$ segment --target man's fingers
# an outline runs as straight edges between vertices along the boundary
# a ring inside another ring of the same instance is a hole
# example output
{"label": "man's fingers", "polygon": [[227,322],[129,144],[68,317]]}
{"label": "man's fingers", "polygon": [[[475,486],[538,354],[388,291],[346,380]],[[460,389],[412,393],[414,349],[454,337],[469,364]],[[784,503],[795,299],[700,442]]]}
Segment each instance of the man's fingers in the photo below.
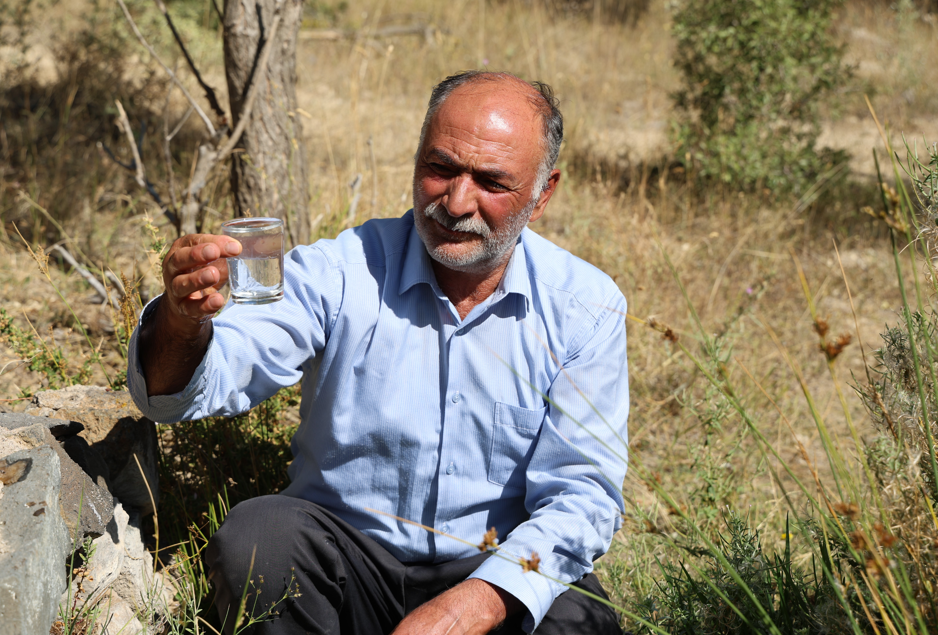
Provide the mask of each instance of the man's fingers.
{"label": "man's fingers", "polygon": [[241,252],[241,246],[238,241],[229,237],[206,234],[199,235],[187,235],[177,240],[173,245],[164,263],[164,272],[171,278],[209,264],[221,257],[235,256]]}
{"label": "man's fingers", "polygon": [[174,297],[181,300],[188,298],[193,294],[205,290],[210,292],[207,294],[203,292],[202,296],[207,295],[214,291],[216,287],[220,287],[221,274],[216,266],[207,266],[189,273],[178,275],[172,278],[169,287],[168,287]]}
{"label": "man's fingers", "polygon": [[178,306],[183,315],[190,318],[201,319],[213,316],[219,310],[224,306],[225,302],[224,297],[213,290],[209,292],[198,291],[191,295],[194,297],[182,299],[178,302]]}

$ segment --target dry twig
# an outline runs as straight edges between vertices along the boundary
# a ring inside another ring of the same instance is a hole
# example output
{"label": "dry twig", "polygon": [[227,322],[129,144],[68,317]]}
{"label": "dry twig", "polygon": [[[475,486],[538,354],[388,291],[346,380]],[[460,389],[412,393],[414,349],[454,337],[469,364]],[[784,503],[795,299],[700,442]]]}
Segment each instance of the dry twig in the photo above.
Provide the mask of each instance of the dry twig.
{"label": "dry twig", "polygon": [[114,100],[119,114],[119,126],[125,134],[130,145],[134,161],[135,175],[136,182],[143,188],[147,187],[143,162],[142,162],[137,144],[134,138],[131,126],[129,120],[123,107],[119,100]]}
{"label": "dry twig", "polygon": [[152,47],[143,36],[133,19],[126,5],[123,0],[117,0],[136,37],[169,76],[171,80],[175,83],[192,106],[199,115],[206,127],[211,137],[216,137],[216,131],[214,126],[205,113],[186,89],[176,75],[160,58]]}
{"label": "dry twig", "polygon": [[91,273],[77,262],[77,261],[65,248],[60,245],[56,245],[52,247],[51,251],[55,251],[77,272],[81,275],[95,291],[99,296],[101,300],[101,304],[107,303],[109,299],[115,308],[119,308],[116,299],[110,297],[102,283]]}

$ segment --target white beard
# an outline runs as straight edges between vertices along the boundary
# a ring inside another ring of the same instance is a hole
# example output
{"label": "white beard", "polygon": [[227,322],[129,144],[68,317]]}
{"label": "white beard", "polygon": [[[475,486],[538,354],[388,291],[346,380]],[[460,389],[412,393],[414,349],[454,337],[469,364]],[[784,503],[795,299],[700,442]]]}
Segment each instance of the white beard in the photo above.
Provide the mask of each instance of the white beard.
{"label": "white beard", "polygon": [[[417,232],[424,243],[431,258],[452,270],[468,272],[482,271],[500,263],[510,254],[518,238],[528,222],[539,197],[533,197],[531,201],[521,210],[510,217],[506,225],[495,231],[480,218],[471,217],[463,218],[453,218],[443,207],[436,203],[430,203],[422,210],[415,205],[414,213]],[[437,222],[449,230],[473,234],[482,238],[481,242],[475,241],[461,245],[472,247],[457,254],[445,248],[429,230],[429,222]]]}

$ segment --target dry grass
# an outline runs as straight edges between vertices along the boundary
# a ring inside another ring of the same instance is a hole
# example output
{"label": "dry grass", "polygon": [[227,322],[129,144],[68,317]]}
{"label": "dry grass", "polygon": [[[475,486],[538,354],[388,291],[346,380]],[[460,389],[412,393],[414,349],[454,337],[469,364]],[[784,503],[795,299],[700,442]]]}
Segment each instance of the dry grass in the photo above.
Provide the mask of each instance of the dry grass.
{"label": "dry grass", "polygon": [[[869,356],[886,324],[896,322],[900,303],[886,231],[858,211],[861,206],[877,204],[877,192],[864,182],[840,186],[807,211],[796,211],[794,201],[741,199],[728,191],[694,195],[681,182],[681,175],[658,170],[667,163],[668,94],[677,81],[669,63],[668,13],[659,0],[634,24],[603,20],[588,12],[569,16],[545,10],[540,2],[461,0],[446,4],[427,0],[352,0],[333,26],[360,30],[361,38],[336,42],[302,39],[298,53],[298,101],[303,114],[313,196],[309,213],[321,236],[342,229],[354,175],[362,173],[364,185],[357,220],[400,214],[410,206],[412,160],[424,107],[432,85],[453,71],[485,65],[552,83],[561,99],[569,135],[560,160],[567,175],[537,231],[613,275],[625,293],[633,316],[665,322],[693,349],[696,345],[684,299],[661,254],[668,253],[706,326],[733,346],[727,372],[741,385],[765,435],[775,440],[785,460],[810,481],[810,470],[798,448],[799,441],[823,479],[828,472],[818,432],[785,356],[796,359],[821,411],[836,423],[839,407],[792,259],[800,261],[818,306],[836,334],[852,332],[855,340],[837,360],[849,408],[867,441],[875,435],[860,403],[846,384],[865,373],[858,336]],[[751,520],[778,537],[786,510],[768,465],[732,416],[708,424],[706,388],[701,376],[660,333],[630,320],[631,452],[702,523],[719,523],[714,511],[725,504],[750,511]],[[41,336],[76,358],[89,354],[80,337],[70,330],[71,317],[10,230],[14,219],[34,242],[48,245],[63,238],[21,197],[24,191],[63,223],[70,236],[94,261],[141,280],[145,294],[159,291],[147,254],[141,213],[154,210],[126,173],[98,152],[84,152],[99,139],[71,129],[67,143],[88,181],[60,181],[40,170],[18,170],[9,150],[0,171],[0,211],[6,232],[0,239],[0,302],[25,329],[27,316]],[[865,157],[880,140],[864,109],[863,94],[871,91],[874,107],[898,130],[925,133],[938,101],[938,24],[899,13],[880,3],[852,3],[844,7],[838,30],[857,69],[857,82],[831,106],[824,142],[854,151],[859,172],[870,172]],[[652,530],[669,527],[671,514],[632,471],[624,488],[633,503],[615,549],[602,563],[610,577],[617,562],[627,573],[613,589],[623,596],[640,596],[651,589],[653,555],[663,549]],[[51,273],[113,368],[121,367],[109,309],[86,302],[90,290],[73,274],[53,266]],[[15,407],[20,390],[39,388],[42,377],[25,369],[9,348],[0,346],[0,406]],[[416,22],[435,26],[435,37],[370,38],[379,27]],[[201,49],[209,81],[224,94],[218,45],[205,31]],[[161,101],[141,97],[131,115],[158,123]],[[217,223],[227,214],[225,175],[217,174]],[[858,318],[855,322],[834,248],[836,240]],[[181,150],[175,158],[177,172],[186,175],[191,157]],[[118,137],[101,129],[96,133],[123,152]],[[836,438],[849,439],[845,424],[831,423]],[[704,483],[716,483],[711,500],[701,491]],[[747,375],[747,370],[775,401],[773,405]]]}

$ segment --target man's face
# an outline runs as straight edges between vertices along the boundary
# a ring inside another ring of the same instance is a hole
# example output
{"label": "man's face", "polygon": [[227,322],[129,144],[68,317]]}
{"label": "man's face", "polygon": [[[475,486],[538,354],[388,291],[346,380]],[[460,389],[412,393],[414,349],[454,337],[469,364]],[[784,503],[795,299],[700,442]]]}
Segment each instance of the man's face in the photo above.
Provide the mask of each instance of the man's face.
{"label": "man's face", "polygon": [[458,87],[437,111],[430,124],[416,160],[414,183],[414,204],[416,228],[432,258],[447,268],[458,271],[483,273],[494,269],[505,261],[523,228],[541,215],[544,206],[534,192],[537,169],[543,157],[541,121],[523,88],[506,82],[482,82]]}

